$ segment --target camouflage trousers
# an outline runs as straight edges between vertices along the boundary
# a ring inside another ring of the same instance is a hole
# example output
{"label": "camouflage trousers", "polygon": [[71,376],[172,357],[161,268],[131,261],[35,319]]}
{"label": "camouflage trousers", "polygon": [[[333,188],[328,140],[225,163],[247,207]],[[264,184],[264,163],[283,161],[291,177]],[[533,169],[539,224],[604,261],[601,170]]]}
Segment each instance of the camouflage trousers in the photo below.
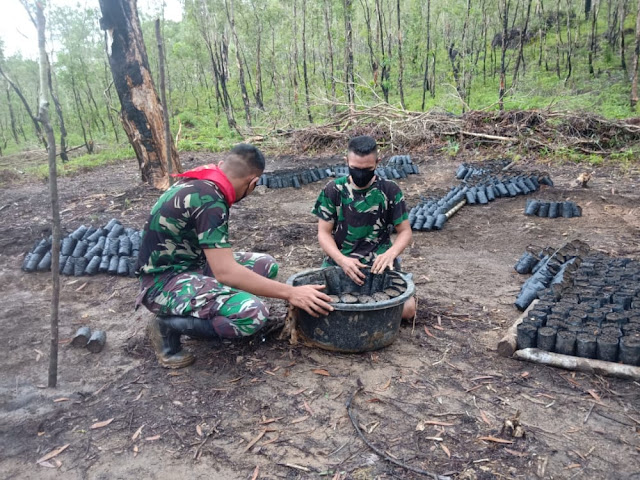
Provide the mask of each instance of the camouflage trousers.
{"label": "camouflage trousers", "polygon": [[[165,276],[156,276],[148,275],[140,277],[141,291],[137,303],[143,305],[154,314],[165,316],[174,315],[195,317],[210,320],[216,333],[222,338],[235,338],[252,335],[261,329],[267,321],[269,313],[267,305],[259,298],[249,293],[229,287],[217,281],[207,266],[202,272],[193,271]],[[268,278],[275,278],[278,272],[278,266],[274,258],[267,254],[236,252],[234,256],[237,262],[258,274]]]}

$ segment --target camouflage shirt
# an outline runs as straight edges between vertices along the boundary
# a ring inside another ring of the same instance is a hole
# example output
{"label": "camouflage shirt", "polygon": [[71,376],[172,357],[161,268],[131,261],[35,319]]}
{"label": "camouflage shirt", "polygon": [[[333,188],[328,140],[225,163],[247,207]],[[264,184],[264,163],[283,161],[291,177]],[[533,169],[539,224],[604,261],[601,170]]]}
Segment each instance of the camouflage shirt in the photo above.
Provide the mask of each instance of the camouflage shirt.
{"label": "camouflage shirt", "polygon": [[320,194],[312,212],[321,219],[333,223],[332,233],[337,246],[344,255],[358,258],[364,263],[369,263],[377,255],[385,252],[391,245],[390,235],[394,228],[408,218],[407,210],[402,191],[395,182],[378,178],[370,187],[360,190],[353,187],[347,177],[341,177],[328,183]]}
{"label": "camouflage shirt", "polygon": [[213,182],[206,180],[188,180],[178,182],[167,190],[158,200],[152,209],[148,220],[144,227],[136,271],[140,275],[172,274],[202,269],[206,260],[202,249],[217,248],[229,248],[228,235],[228,218],[229,208],[221,191]]}

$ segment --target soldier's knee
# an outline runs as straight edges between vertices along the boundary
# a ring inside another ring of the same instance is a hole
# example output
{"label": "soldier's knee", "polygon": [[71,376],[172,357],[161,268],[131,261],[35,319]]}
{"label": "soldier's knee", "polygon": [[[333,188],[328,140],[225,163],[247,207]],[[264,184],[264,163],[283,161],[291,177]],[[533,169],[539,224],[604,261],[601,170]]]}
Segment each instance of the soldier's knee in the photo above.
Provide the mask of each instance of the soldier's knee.
{"label": "soldier's knee", "polygon": [[279,267],[274,257],[267,254],[263,254],[260,258],[256,260],[254,270],[257,273],[268,278],[272,279],[276,277],[279,271]]}
{"label": "soldier's knee", "polygon": [[248,336],[252,335],[261,329],[265,324],[268,318],[269,312],[268,307],[263,301],[256,297],[245,292],[243,292],[233,296],[219,311],[217,316],[214,320],[214,327],[219,335],[224,338],[234,338]]}

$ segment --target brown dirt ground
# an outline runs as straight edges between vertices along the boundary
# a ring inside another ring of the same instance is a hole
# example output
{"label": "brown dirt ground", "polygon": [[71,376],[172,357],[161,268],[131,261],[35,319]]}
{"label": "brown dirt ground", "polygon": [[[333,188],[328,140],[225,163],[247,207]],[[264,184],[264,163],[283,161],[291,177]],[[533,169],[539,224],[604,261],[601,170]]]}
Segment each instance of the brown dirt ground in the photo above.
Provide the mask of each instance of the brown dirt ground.
{"label": "brown dirt ground", "polygon": [[[583,218],[550,220],[523,216],[525,198],[500,199],[485,207],[465,207],[438,233],[414,233],[414,242],[403,255],[406,270],[413,271],[420,300],[416,325],[403,325],[396,342],[383,350],[362,354],[338,354],[302,346],[292,346],[272,333],[245,341],[186,342],[199,358],[191,368],[173,372],[159,368],[144,334],[150,314],[132,309],[136,280],[106,276],[62,279],[59,382],[57,390],[46,389],[51,286],[47,274],[25,274],[19,269],[24,252],[48,230],[47,185],[13,178],[0,192],[0,209],[5,228],[0,230],[0,289],[4,292],[0,320],[0,477],[25,479],[200,478],[341,478],[359,479],[422,478],[417,474],[390,463],[370,450],[357,435],[344,407],[360,381],[365,386],[352,405],[367,438],[390,456],[410,466],[462,479],[525,478],[640,478],[640,383],[570,372],[498,357],[495,344],[518,315],[512,301],[524,278],[514,273],[513,264],[528,245],[558,246],[577,237],[606,252],[640,259],[639,173],[599,167],[588,189],[578,188],[572,181],[582,169],[576,165],[542,166],[529,159],[523,168],[548,168],[557,186],[537,192],[536,199],[572,199],[584,207]],[[319,263],[320,254],[310,209],[322,184],[317,183],[295,190],[259,190],[232,210],[230,232],[236,250],[268,251],[281,263],[280,279]],[[63,227],[69,232],[81,224],[101,225],[114,215],[127,226],[141,228],[157,193],[139,182],[135,160],[60,180]],[[477,161],[490,153],[468,152],[455,159],[441,155],[417,154],[423,174],[399,182],[412,206],[420,195],[454,185],[453,172],[461,160]],[[108,331],[107,347],[100,355],[68,347],[68,340],[81,323]],[[279,158],[270,161],[269,169],[293,165],[335,162],[336,158]],[[526,434],[522,439],[501,432],[503,422],[518,413]],[[68,445],[51,463],[53,469],[38,465],[35,461],[53,449]],[[201,153],[185,163],[187,167],[217,159]],[[273,317],[282,317],[286,308],[282,302],[271,302]],[[114,419],[104,428],[90,429],[92,423]],[[498,437],[510,443],[487,441],[480,437]],[[429,422],[423,430],[415,429],[420,421]]]}

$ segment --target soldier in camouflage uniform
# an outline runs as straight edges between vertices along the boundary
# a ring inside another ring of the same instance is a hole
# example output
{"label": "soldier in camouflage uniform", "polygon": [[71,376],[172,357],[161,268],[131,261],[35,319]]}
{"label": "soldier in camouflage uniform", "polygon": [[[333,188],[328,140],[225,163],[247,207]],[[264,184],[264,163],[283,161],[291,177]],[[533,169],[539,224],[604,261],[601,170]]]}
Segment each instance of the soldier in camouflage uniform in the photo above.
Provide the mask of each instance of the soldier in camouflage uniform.
{"label": "soldier in camouflage uniform", "polygon": [[230,205],[251,193],[264,169],[264,158],[261,152],[253,146],[241,144],[235,147],[219,166],[204,166],[177,176],[185,177],[166,191],[156,203],[144,228],[137,268],[141,289],[135,305],[143,305],[157,315],[150,327],[150,336],[160,364],[169,368],[180,368],[193,363],[194,357],[181,349],[180,335],[185,334],[199,338],[234,338],[252,335],[264,326],[269,314],[267,306],[257,295],[283,299],[315,316],[326,313],[332,309],[327,302],[331,299],[320,291],[322,286],[292,287],[273,280],[279,269],[273,257],[265,254],[232,252],[228,237],[228,219]]}
{"label": "soldier in camouflage uniform", "polygon": [[[361,269],[368,266],[375,275],[389,268],[400,269],[399,254],[411,243],[412,233],[408,218],[407,210],[402,191],[395,182],[376,177],[375,170],[378,163],[377,144],[371,136],[352,137],[348,147],[347,161],[350,175],[330,181],[320,194],[312,211],[319,219],[318,230],[318,241],[327,255],[322,266],[339,265],[352,280],[358,284],[363,284],[364,275]],[[413,318],[416,312],[415,298],[411,298],[405,304],[403,311],[403,318]],[[394,229],[398,233],[394,243],[391,242],[391,234]]]}

